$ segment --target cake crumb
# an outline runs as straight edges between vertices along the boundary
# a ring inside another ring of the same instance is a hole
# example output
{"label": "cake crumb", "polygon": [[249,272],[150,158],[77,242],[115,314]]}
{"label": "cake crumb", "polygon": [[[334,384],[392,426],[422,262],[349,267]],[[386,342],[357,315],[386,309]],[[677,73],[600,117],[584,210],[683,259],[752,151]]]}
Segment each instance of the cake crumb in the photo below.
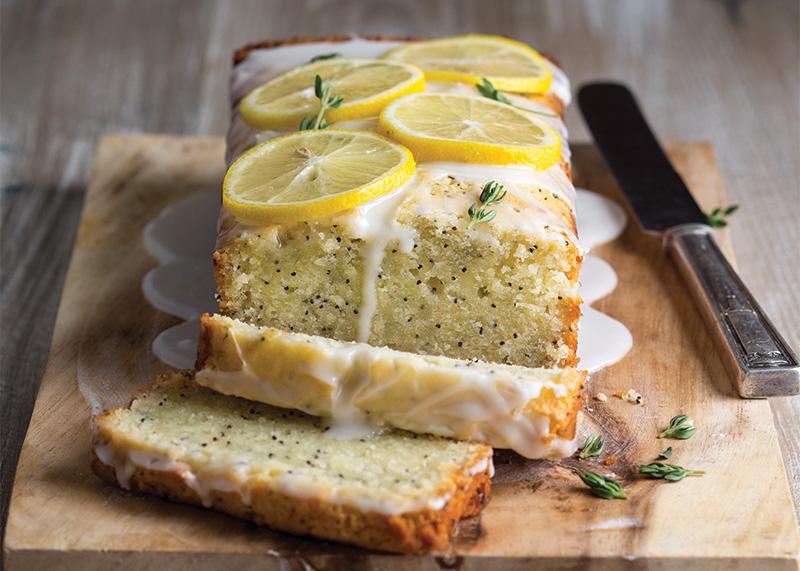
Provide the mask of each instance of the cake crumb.
{"label": "cake crumb", "polygon": [[642,396],[639,392],[632,388],[631,388],[626,391],[618,391],[614,393],[616,397],[633,404],[641,404],[644,402]]}
{"label": "cake crumb", "polygon": [[608,401],[608,397],[605,393],[601,392],[599,392],[595,397],[595,399],[601,402],[606,402]]}

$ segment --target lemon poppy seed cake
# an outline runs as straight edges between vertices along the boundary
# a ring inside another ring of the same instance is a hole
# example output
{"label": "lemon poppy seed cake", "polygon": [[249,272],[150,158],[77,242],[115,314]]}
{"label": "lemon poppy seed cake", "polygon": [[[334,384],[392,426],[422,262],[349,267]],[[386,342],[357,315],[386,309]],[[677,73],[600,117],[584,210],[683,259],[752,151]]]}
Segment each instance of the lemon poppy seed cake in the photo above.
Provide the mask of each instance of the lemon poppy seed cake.
{"label": "lemon poppy seed cake", "polygon": [[489,497],[493,450],[485,445],[395,431],[348,440],[326,437],[329,427],[323,419],[219,394],[194,383],[190,372],[174,372],[163,375],[155,384],[139,393],[128,408],[112,409],[96,417],[93,470],[103,478],[130,489],[203,506],[295,534],[351,543],[369,548],[406,553],[422,553],[445,550],[458,520],[478,513]]}
{"label": "lemon poppy seed cake", "polygon": [[[403,42],[361,38],[265,43],[237,51],[231,82],[232,121],[227,140],[229,169],[214,260],[220,313],[246,322],[345,341],[358,341],[403,351],[532,367],[575,366],[580,299],[577,291],[582,252],[577,241],[566,132],[560,114],[569,97],[569,86],[561,70],[522,44],[500,38],[467,35],[458,40],[479,50],[500,46],[485,71],[436,70],[436,64],[449,58],[447,41]],[[336,178],[360,189],[315,201],[313,186],[324,186]],[[279,156],[294,157],[298,168],[260,176]],[[505,78],[507,60],[529,66],[523,82]],[[279,186],[268,209],[251,197]],[[299,118],[313,129],[290,135],[287,126]],[[397,80],[373,82],[376,74]],[[410,149],[408,161],[395,147]],[[315,89],[314,75],[324,80]],[[421,68],[425,82],[413,71]],[[333,104],[325,115],[325,101]],[[364,153],[364,145],[378,148]]]}
{"label": "lemon poppy seed cake", "polygon": [[128,408],[109,410],[95,417],[94,471],[126,488],[207,507],[288,532],[401,553],[446,552],[459,520],[479,513],[490,496],[493,447],[511,449],[528,458],[562,458],[574,452],[585,373],[575,369],[580,301],[577,290],[582,253],[577,239],[568,145],[561,112],[569,100],[569,85],[558,67],[524,44],[497,36],[472,35],[425,41],[386,41],[376,37],[266,42],[237,51],[231,84],[232,120],[227,139],[227,162],[214,262],[220,315],[202,317],[196,372],[170,372],[136,396]]}

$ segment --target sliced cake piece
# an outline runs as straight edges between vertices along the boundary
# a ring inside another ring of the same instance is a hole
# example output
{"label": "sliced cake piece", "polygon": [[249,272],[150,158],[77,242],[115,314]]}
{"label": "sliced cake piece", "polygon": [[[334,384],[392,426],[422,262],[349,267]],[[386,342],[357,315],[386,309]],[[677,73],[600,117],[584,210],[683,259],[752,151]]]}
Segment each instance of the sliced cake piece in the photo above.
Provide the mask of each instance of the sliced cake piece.
{"label": "sliced cake piece", "polygon": [[345,342],[251,325],[227,317],[204,315],[202,321],[196,377],[197,382],[223,393],[348,422],[368,421],[373,424],[391,426],[417,432],[484,442],[498,448],[510,448],[529,458],[551,458],[568,456],[575,451],[576,417],[581,404],[584,374],[574,369],[536,369],[407,353],[360,343]]}
{"label": "sliced cake piece", "polygon": [[114,409],[97,416],[93,469],[101,477],[127,488],[204,506],[294,534],[307,535],[393,552],[420,553],[446,549],[457,520],[478,513],[489,496],[492,450],[487,446],[395,431],[349,440],[331,438],[326,420],[221,394],[195,384],[190,373],[168,373],[135,399],[128,409]]}

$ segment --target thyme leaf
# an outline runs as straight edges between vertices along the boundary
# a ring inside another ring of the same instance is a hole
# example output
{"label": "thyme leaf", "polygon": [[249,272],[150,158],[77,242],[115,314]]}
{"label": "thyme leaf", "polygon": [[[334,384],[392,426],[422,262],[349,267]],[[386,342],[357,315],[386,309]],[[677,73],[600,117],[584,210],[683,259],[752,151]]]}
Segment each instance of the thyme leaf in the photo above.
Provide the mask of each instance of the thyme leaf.
{"label": "thyme leaf", "polygon": [[336,52],[332,53],[322,54],[312,57],[309,61],[309,63],[313,63],[317,61],[326,60],[341,57],[341,54]]}
{"label": "thyme leaf", "polygon": [[503,94],[494,87],[491,81],[484,77],[481,83],[474,85],[484,97],[513,106],[513,103]]}
{"label": "thyme leaf", "polygon": [[495,210],[491,210],[487,207],[498,205],[505,197],[507,193],[503,185],[494,181],[489,181],[483,187],[479,197],[479,203],[474,203],[469,207],[468,212],[470,219],[470,226],[476,223],[485,222],[489,222],[495,218],[496,214]]}
{"label": "thyme leaf", "polygon": [[320,108],[316,116],[312,117],[305,116],[300,122],[299,130],[323,129],[329,127],[330,123],[324,119],[324,115],[327,110],[339,107],[343,101],[342,97],[337,96],[332,93],[331,85],[323,81],[319,75],[315,75],[314,89],[315,95],[320,101]]}
{"label": "thyme leaf", "polygon": [[654,462],[646,465],[637,465],[638,472],[647,475],[652,478],[657,479],[663,479],[671,482],[683,480],[686,476],[699,476],[705,474],[705,471],[688,469],[672,464],[660,462]]}
{"label": "thyme leaf", "polygon": [[489,181],[484,186],[479,197],[481,203],[487,206],[492,206],[500,203],[506,195],[506,192],[503,185],[494,181]]}
{"label": "thyme leaf", "polygon": [[621,485],[615,480],[592,471],[580,471],[578,474],[581,479],[590,489],[593,494],[604,499],[627,499],[627,495]]}
{"label": "thyme leaf", "polygon": [[482,83],[475,84],[475,86],[484,97],[506,104],[522,111],[536,114],[552,118],[557,118],[559,115],[534,110],[516,105],[506,96],[495,88],[490,80],[484,77],[482,78]]}
{"label": "thyme leaf", "polygon": [[673,451],[671,446],[660,453],[659,453],[658,457],[661,459],[669,459],[671,456]]}
{"label": "thyme leaf", "polygon": [[474,204],[469,207],[468,212],[471,220],[470,223],[471,224],[483,222],[489,222],[495,218],[496,214],[495,210],[488,210],[483,207],[479,208]]}
{"label": "thyme leaf", "polygon": [[599,456],[604,448],[604,437],[600,435],[591,434],[586,440],[578,455],[579,459],[584,459]]}
{"label": "thyme leaf", "polygon": [[658,436],[658,438],[671,438],[683,440],[691,438],[695,433],[697,429],[694,425],[692,418],[687,415],[682,414],[673,417],[670,421],[668,428],[661,432]]}
{"label": "thyme leaf", "polygon": [[735,204],[724,207],[720,207],[714,208],[711,212],[706,215],[709,225],[714,228],[722,228],[728,225],[727,219],[738,210],[739,206]]}

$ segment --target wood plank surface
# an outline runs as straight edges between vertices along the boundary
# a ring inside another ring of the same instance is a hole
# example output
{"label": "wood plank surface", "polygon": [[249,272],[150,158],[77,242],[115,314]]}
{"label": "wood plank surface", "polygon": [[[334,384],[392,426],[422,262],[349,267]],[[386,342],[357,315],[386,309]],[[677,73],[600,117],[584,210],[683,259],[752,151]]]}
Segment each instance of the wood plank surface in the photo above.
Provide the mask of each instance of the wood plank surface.
{"label": "wood plank surface", "polygon": [[[496,0],[56,0],[51,1],[5,0],[0,4],[0,393],[0,536],[3,528],[17,458],[49,349],[53,326],[98,137],[110,130],[222,135],[228,125],[227,80],[233,48],[263,38],[354,32],[428,36],[478,31],[509,34],[557,56],[575,84],[592,79],[611,78],[628,82],[637,91],[654,127],[663,138],[709,139],[716,147],[730,202],[742,205],[732,222],[742,277],[795,349],[800,348],[800,299],[795,292],[800,276],[800,105],[800,4],[795,0]],[[797,509],[800,492],[800,398],[770,399]],[[586,140],[586,131],[574,106],[566,113],[573,140]]]}
{"label": "wood plank surface", "polygon": [[[459,564],[464,569],[524,569],[533,564],[567,566],[590,562],[592,568],[730,569],[793,569],[797,567],[798,532],[777,438],[766,400],[739,400],[718,359],[711,340],[682,283],[657,241],[630,224],[620,239],[594,252],[609,261],[619,274],[619,288],[594,306],[626,323],[634,337],[634,349],[622,362],[593,376],[589,395],[637,389],[645,396],[644,407],[613,398],[606,403],[588,399],[584,432],[601,430],[607,437],[607,453],[619,459],[601,471],[613,471],[626,485],[629,501],[605,501],[589,495],[572,471],[581,464],[573,458],[561,462],[527,461],[509,452],[497,453],[494,497],[479,520],[469,521],[458,532],[455,552],[446,558],[403,558],[280,534],[213,512],[122,491],[96,478],[90,471],[90,411],[78,388],[80,380],[99,376],[144,384],[162,367],[148,351],[154,335],[175,321],[150,307],[141,294],[141,278],[155,263],[141,245],[142,228],[166,205],[199,190],[218,188],[223,172],[221,140],[121,134],[104,138],[98,150],[56,325],[52,350],[19,464],[10,513],[5,548],[9,569],[72,567],[101,570],[113,564],[199,570],[223,564],[266,569],[295,564],[330,570],[358,564],[363,569],[433,569]],[[712,147],[701,142],[669,145],[670,155],[705,207],[723,200],[724,194]],[[576,145],[573,152],[577,184],[620,200],[612,179],[593,146]],[[634,464],[650,462],[669,443],[675,448],[674,462],[709,472],[704,476],[672,484],[636,477]],[[690,441],[664,441],[654,436],[679,411],[695,417],[700,430]],[[725,234],[719,235],[727,253],[731,251]]]}

